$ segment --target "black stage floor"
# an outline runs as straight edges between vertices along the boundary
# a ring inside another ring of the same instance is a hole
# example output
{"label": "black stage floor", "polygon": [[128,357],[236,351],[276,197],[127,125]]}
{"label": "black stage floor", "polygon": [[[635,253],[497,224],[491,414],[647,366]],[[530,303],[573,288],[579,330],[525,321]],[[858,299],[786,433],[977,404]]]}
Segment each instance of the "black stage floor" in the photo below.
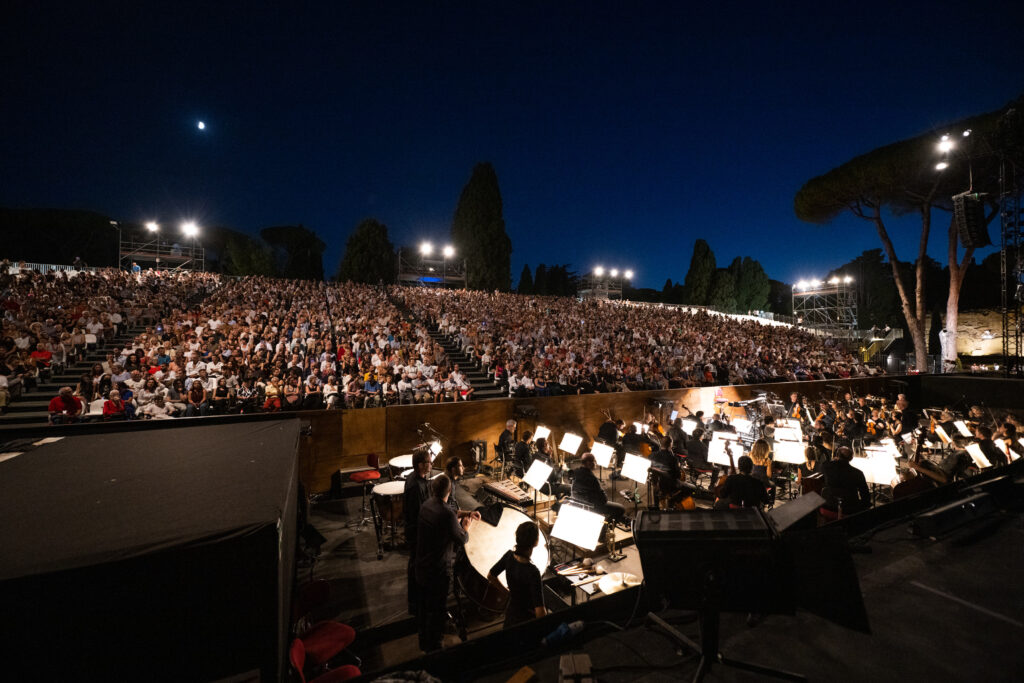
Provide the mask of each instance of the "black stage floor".
{"label": "black stage floor", "polygon": [[[912,537],[903,522],[855,542],[866,550],[854,556],[872,630],[871,636],[850,631],[810,614],[767,617],[756,627],[748,627],[745,615],[722,615],[722,651],[730,656],[804,674],[812,681],[1024,681],[1024,582],[1024,515],[1002,513],[936,542]],[[328,539],[315,569],[316,577],[332,581],[334,599],[318,616],[339,618],[360,631],[353,649],[364,658],[363,670],[369,673],[419,657],[412,620],[405,614],[406,554],[389,551],[381,561],[376,560],[376,540],[372,525],[357,533],[345,527],[361,501],[352,497],[316,505],[310,519]],[[573,644],[574,651],[588,653],[601,681],[675,681],[692,677],[697,659],[685,652],[681,657],[672,641],[644,625],[643,614],[638,614],[624,631],[593,622]],[[527,652],[494,653],[493,661],[506,660],[477,674],[467,671],[466,680],[505,681],[521,666],[530,665],[541,682],[558,680],[558,654],[539,649]],[[761,676],[718,667],[707,680],[736,681],[766,680]],[[473,639],[497,631],[501,624],[473,620],[470,634]],[[678,629],[695,640],[699,634],[695,621],[680,613]],[[459,643],[454,636],[446,639],[446,646]]]}

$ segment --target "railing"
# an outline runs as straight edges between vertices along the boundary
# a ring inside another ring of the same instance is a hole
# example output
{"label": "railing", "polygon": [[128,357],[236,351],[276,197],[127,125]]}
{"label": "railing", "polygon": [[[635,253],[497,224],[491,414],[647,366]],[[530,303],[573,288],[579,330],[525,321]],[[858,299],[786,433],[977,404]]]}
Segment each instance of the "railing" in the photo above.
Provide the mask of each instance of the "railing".
{"label": "railing", "polygon": [[76,273],[81,272],[95,272],[99,269],[92,267],[79,267],[68,265],[19,262],[10,265],[9,274],[17,274],[24,270],[31,270],[42,273],[53,272],[57,271],[62,272]]}

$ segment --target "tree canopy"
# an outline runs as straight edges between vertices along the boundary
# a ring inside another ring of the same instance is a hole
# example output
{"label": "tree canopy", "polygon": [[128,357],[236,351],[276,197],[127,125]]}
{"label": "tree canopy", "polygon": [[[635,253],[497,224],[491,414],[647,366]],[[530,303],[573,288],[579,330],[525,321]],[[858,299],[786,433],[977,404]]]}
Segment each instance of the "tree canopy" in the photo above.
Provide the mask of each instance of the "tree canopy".
{"label": "tree canopy", "polygon": [[360,222],[348,238],[344,254],[339,265],[336,277],[337,281],[347,281],[371,284],[382,282],[389,284],[395,282],[396,254],[394,246],[389,239],[387,227],[374,218],[366,218]]}
{"label": "tree canopy", "polygon": [[534,287],[533,277],[529,265],[524,265],[523,269],[521,273],[516,293],[528,295],[533,293]]}
{"label": "tree canopy", "polygon": [[467,288],[508,291],[511,285],[510,260],[512,248],[511,241],[506,233],[502,210],[502,200],[496,173],[492,165],[485,162],[476,165],[469,180],[463,190],[454,214],[451,230],[451,240],[458,251],[465,259]]}
{"label": "tree canopy", "polygon": [[703,239],[696,239],[689,267],[684,280],[683,301],[688,304],[697,305],[704,305],[708,303],[708,299],[712,284],[712,279],[716,270],[716,264],[714,255],[708,243]]}
{"label": "tree canopy", "polygon": [[323,280],[322,254],[326,246],[316,233],[300,225],[294,226],[276,226],[263,229],[260,235],[272,248],[277,269],[281,276],[285,278]]}

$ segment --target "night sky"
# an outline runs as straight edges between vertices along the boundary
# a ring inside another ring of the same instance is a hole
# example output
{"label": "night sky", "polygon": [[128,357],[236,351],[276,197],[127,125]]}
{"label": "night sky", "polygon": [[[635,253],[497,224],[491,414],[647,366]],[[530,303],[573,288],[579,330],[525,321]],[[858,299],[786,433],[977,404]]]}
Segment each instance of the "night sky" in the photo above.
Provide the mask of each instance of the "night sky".
{"label": "night sky", "polygon": [[[804,181],[877,146],[932,130],[961,117],[998,108],[1024,91],[1024,19],[1017,3],[797,3],[716,3],[714,8],[688,3],[337,2],[311,3],[126,3],[124,11],[97,13],[90,3],[52,3],[60,9],[41,10],[38,3],[21,2],[4,16],[0,102],[0,205],[92,209],[125,221],[156,220],[176,226],[184,217],[254,233],[269,225],[303,223],[325,239],[324,271],[333,275],[348,234],[364,216],[383,220],[395,244],[445,240],[459,194],[477,161],[492,161],[500,181],[515,284],[524,263],[570,263],[580,273],[597,264],[634,268],[638,285],[660,288],[666,279],[683,280],[695,238],[707,238],[722,266],[738,254],[758,257],[771,277],[788,281],[821,274],[880,243],[869,225],[847,218],[825,228],[800,223],[793,214],[792,199]],[[899,256],[912,260],[919,230],[915,221],[896,230]],[[945,217],[929,252],[944,262]]]}

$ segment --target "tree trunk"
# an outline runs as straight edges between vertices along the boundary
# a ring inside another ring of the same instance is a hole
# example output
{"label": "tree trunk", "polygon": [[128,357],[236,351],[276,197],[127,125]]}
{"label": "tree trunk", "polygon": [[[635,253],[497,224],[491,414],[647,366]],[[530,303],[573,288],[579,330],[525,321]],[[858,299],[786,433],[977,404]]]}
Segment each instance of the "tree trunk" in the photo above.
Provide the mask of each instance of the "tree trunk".
{"label": "tree trunk", "polygon": [[[875,214],[872,218],[884,247],[893,272],[893,276],[899,296],[903,312],[914,348],[916,369],[921,370],[922,364],[927,362],[927,349],[923,309],[915,311],[914,306],[899,271],[898,259],[892,242],[881,218],[880,212],[876,207]],[[924,266],[923,259],[919,258],[916,267],[916,300],[923,301],[924,293]],[[927,244],[927,224],[923,228],[922,243]]]}
{"label": "tree trunk", "polygon": [[945,328],[946,336],[943,351],[943,366],[950,362],[955,366],[957,355],[958,311],[960,293],[967,268],[973,255],[974,247],[966,248],[962,262],[957,259],[958,243],[958,235],[955,218],[951,217],[950,226],[948,232],[948,263],[950,275],[950,280],[946,311]]}

